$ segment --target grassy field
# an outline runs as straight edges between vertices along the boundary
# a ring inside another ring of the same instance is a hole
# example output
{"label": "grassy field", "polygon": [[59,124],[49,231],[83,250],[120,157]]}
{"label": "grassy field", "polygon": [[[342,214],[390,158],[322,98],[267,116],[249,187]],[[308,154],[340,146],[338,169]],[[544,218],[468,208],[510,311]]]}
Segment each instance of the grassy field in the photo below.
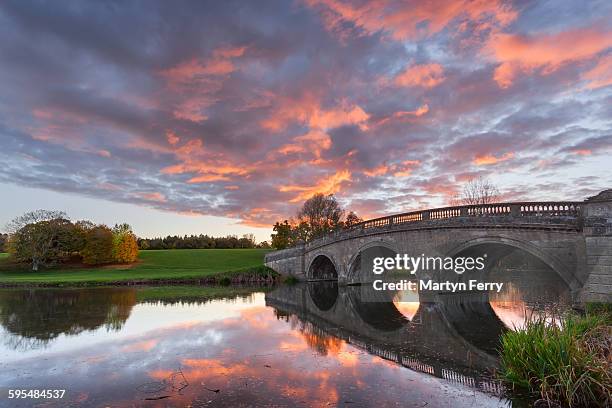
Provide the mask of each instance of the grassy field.
{"label": "grassy field", "polygon": [[173,250],[141,251],[138,263],[128,266],[119,265],[93,268],[54,268],[33,272],[11,264],[6,254],[0,254],[0,285],[46,285],[51,284],[74,285],[126,283],[185,282],[202,279],[209,283],[230,283],[237,280],[271,276],[271,271],[263,266],[263,257],[267,250],[257,249],[223,249],[203,250],[195,249],[191,250]]}

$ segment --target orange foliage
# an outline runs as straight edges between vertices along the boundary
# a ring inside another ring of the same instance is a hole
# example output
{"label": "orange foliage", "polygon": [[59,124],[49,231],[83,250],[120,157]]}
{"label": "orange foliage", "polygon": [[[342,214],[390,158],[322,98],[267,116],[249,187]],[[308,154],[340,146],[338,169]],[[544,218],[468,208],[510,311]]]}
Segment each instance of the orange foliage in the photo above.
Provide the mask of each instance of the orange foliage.
{"label": "orange foliage", "polygon": [[138,247],[137,240],[133,233],[129,232],[124,233],[115,234],[113,241],[113,256],[114,260],[120,263],[129,263],[133,262],[137,259],[138,255]]}

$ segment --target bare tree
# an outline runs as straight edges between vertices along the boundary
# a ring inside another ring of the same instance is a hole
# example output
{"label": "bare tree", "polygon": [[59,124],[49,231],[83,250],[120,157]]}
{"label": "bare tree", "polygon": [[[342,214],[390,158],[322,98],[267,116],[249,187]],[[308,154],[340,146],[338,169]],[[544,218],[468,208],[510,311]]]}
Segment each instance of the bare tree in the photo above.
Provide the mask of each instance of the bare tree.
{"label": "bare tree", "polygon": [[471,205],[488,204],[498,202],[500,198],[500,193],[497,187],[487,179],[480,177],[473,179],[464,185],[463,189],[458,199],[459,203],[463,205]]}
{"label": "bare tree", "polygon": [[68,219],[66,213],[62,211],[52,210],[44,210],[40,209],[38,210],[32,211],[15,218],[6,224],[6,229],[9,234],[14,234],[25,226],[29,224],[34,224],[43,221],[49,221],[59,219]]}

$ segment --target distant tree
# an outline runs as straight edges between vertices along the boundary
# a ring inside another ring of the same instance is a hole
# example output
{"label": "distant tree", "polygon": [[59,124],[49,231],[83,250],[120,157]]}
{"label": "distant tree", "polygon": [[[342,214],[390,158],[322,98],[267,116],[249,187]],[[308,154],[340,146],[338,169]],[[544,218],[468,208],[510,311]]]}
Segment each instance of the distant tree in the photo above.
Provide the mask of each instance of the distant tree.
{"label": "distant tree", "polygon": [[480,177],[471,180],[464,185],[460,195],[452,200],[452,205],[471,205],[488,204],[498,202],[500,198],[500,193],[497,187],[487,179]]}
{"label": "distant tree", "polygon": [[7,250],[7,248],[8,234],[0,234],[0,253],[8,251]]}
{"label": "distant tree", "polygon": [[10,235],[9,253],[19,262],[30,262],[33,271],[37,271],[41,265],[47,265],[58,261],[73,248],[70,233],[72,225],[64,212],[58,211],[37,210],[23,215],[12,220],[6,225]]}
{"label": "distant tree", "polygon": [[150,241],[147,239],[138,239],[138,241],[137,241],[139,249],[144,250],[146,250],[150,248]]}
{"label": "distant tree", "polygon": [[339,204],[336,199],[332,194],[326,195],[318,193],[306,200],[298,213],[298,222],[306,222],[308,229],[308,238],[311,239],[317,238],[326,234],[339,228],[341,220],[344,214],[344,211]]}
{"label": "distant tree", "polygon": [[348,228],[356,224],[363,222],[363,221],[364,220],[357,216],[357,214],[352,211],[350,211],[346,217],[345,221],[344,222],[344,226]]}
{"label": "distant tree", "polygon": [[263,241],[257,245],[258,248],[265,249],[270,249],[271,247],[270,243],[267,242],[269,241]]}
{"label": "distant tree", "polygon": [[82,251],[83,261],[85,263],[91,265],[110,263],[113,261],[113,251],[114,247],[113,242],[113,233],[111,229],[104,225],[99,225],[85,231],[85,245]]}
{"label": "distant tree", "polygon": [[271,236],[271,247],[278,249],[284,249],[292,244],[292,227],[288,220],[284,220],[284,223],[277,222],[274,224],[273,229],[274,232]]}
{"label": "distant tree", "polygon": [[137,239],[129,225],[124,223],[124,224],[115,225],[112,230],[113,238],[113,249],[112,254],[114,261],[121,263],[127,263],[134,262],[138,256],[138,244]]}

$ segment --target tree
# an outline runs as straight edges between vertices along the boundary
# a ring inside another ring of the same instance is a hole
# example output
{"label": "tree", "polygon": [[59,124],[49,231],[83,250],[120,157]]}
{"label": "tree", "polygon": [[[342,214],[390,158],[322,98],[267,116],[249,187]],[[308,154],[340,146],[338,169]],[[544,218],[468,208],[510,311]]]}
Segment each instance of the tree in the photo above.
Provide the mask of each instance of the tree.
{"label": "tree", "polygon": [[326,234],[339,228],[341,220],[344,214],[344,210],[340,206],[336,199],[332,194],[326,195],[319,193],[306,200],[298,213],[298,222],[306,222],[309,228],[309,239],[317,238]]}
{"label": "tree", "polygon": [[344,222],[344,226],[348,228],[356,224],[363,222],[363,219],[359,218],[356,213],[352,211],[350,211],[346,217],[346,218]]}
{"label": "tree", "polygon": [[0,253],[5,252],[6,252],[7,248],[8,234],[0,234]]}
{"label": "tree", "polygon": [[113,261],[113,251],[114,247],[113,242],[113,233],[110,228],[104,225],[99,225],[87,230],[85,234],[85,245],[82,251],[83,261],[86,264],[93,265],[109,263]]}
{"label": "tree", "polygon": [[58,211],[37,210],[23,215],[12,220],[7,226],[10,236],[9,252],[19,262],[31,262],[33,272],[37,271],[41,265],[47,265],[58,261],[74,248],[70,232],[73,226],[64,212]]}
{"label": "tree", "polygon": [[127,263],[134,262],[138,256],[138,242],[136,237],[132,231],[131,226],[125,223],[123,224],[115,225],[112,230],[113,238],[113,245],[112,256],[114,260],[120,263]]}
{"label": "tree", "polygon": [[25,226],[29,224],[33,224],[42,221],[47,221],[57,219],[68,219],[66,213],[62,211],[52,210],[44,210],[40,209],[35,211],[27,212],[21,216],[17,217],[12,220],[6,225],[6,229],[10,236]]}
{"label": "tree", "polygon": [[292,244],[292,227],[289,223],[287,219],[283,223],[277,222],[274,224],[273,229],[274,232],[271,236],[271,244],[273,248],[280,249],[284,249]]}
{"label": "tree", "polygon": [[466,205],[473,205],[488,204],[498,202],[500,198],[500,193],[497,187],[488,180],[481,177],[479,177],[469,181],[469,182],[465,184],[459,197],[454,200],[453,204]]}
{"label": "tree", "polygon": [[257,245],[257,248],[266,249],[271,249],[271,245],[267,242],[269,241],[263,241]]}

